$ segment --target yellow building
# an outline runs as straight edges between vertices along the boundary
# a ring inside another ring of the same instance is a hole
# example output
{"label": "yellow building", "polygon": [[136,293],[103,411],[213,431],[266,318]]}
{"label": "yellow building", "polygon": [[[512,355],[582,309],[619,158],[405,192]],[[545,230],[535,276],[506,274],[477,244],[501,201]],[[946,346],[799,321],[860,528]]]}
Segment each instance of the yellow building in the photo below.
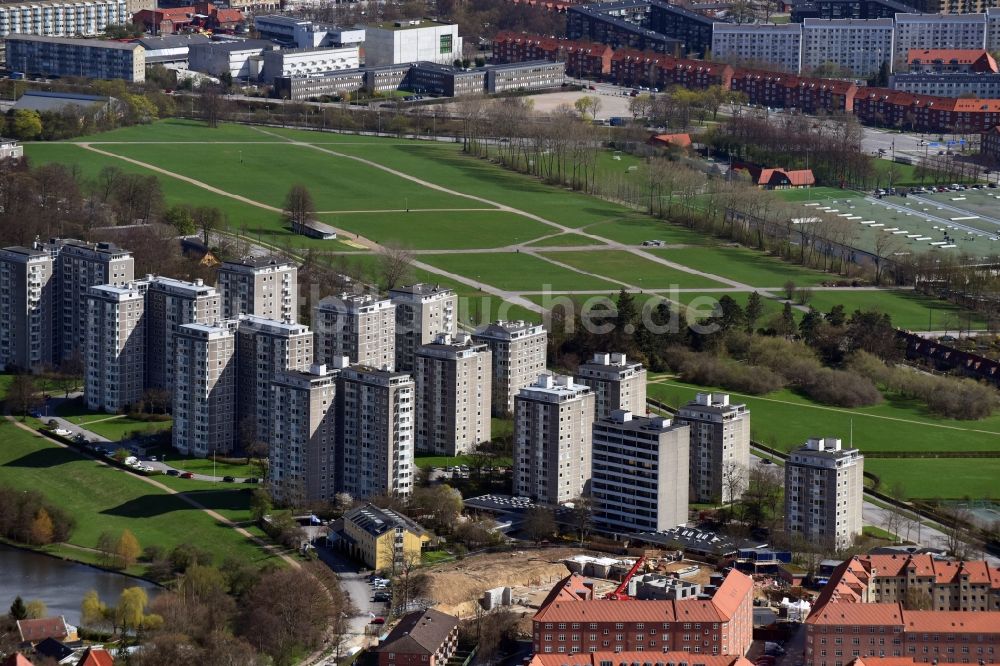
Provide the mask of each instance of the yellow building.
{"label": "yellow building", "polygon": [[374,570],[392,571],[398,569],[403,563],[419,561],[423,546],[430,540],[430,535],[416,523],[408,518],[392,511],[369,504],[347,512],[343,518],[343,529],[337,534],[343,548],[352,556],[363,561],[366,565]]}

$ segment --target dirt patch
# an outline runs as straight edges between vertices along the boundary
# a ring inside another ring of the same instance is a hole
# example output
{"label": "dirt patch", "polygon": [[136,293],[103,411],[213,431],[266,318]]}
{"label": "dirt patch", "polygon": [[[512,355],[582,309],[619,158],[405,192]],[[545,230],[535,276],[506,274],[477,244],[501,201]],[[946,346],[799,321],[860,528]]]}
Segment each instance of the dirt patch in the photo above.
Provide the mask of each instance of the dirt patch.
{"label": "dirt patch", "polygon": [[487,589],[504,586],[515,588],[514,597],[529,591],[536,593],[546,592],[559,580],[570,573],[561,560],[580,553],[579,549],[561,548],[536,551],[520,551],[479,555],[439,565],[427,570],[430,582],[428,595],[436,601],[440,610],[466,617],[473,612],[474,601],[480,598]]}

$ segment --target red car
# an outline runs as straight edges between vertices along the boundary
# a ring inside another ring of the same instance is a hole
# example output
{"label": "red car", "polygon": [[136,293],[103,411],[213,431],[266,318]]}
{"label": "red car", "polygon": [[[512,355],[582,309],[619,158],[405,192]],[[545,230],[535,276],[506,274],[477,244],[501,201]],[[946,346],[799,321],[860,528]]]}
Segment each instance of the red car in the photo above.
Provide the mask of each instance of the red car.
{"label": "red car", "polygon": [[180,473],[180,478],[188,479],[192,479],[194,475],[190,472],[185,472],[181,474]]}
{"label": "red car", "polygon": [[372,619],[370,623],[373,624],[377,625],[381,625],[385,623],[385,619],[382,617],[376,617]]}

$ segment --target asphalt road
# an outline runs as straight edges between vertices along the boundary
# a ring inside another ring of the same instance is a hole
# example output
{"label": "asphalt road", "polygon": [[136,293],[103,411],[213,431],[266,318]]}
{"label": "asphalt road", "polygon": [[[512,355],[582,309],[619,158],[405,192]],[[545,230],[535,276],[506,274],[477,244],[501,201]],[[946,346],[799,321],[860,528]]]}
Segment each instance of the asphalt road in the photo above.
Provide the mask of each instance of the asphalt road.
{"label": "asphalt road", "polygon": [[347,593],[356,609],[355,614],[350,617],[348,623],[350,636],[341,652],[353,647],[365,647],[376,640],[364,633],[373,616],[384,616],[388,609],[386,604],[372,602],[372,589],[366,578],[369,572],[362,570],[357,562],[353,561],[334,549],[318,544],[317,551],[320,559],[338,575],[342,589]]}

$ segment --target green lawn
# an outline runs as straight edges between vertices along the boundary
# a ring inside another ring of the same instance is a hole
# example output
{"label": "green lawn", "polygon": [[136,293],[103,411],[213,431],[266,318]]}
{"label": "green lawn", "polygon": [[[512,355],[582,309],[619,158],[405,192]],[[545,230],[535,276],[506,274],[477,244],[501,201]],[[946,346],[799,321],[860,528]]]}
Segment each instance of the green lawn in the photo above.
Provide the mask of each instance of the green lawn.
{"label": "green lawn", "polygon": [[872,472],[880,478],[882,492],[888,492],[899,483],[903,486],[905,498],[940,499],[958,499],[967,498],[1000,500],[1000,459],[964,458],[934,459],[865,459],[865,471]]}
{"label": "green lawn", "polygon": [[170,429],[173,421],[144,421],[123,416],[118,418],[85,424],[85,428],[112,441],[119,441],[128,437],[135,432],[140,432],[144,434],[150,434]]}
{"label": "green lawn", "polygon": [[668,260],[752,286],[767,288],[780,288],[790,279],[800,286],[810,286],[837,279],[837,276],[815,271],[768,256],[760,252],[743,248],[717,247],[691,247],[672,250],[653,249],[650,252]]}
{"label": "green lawn", "polygon": [[[809,302],[810,306],[827,313],[834,305],[843,304],[848,314],[858,309],[865,310],[875,309],[889,314],[894,325],[901,328],[917,331],[934,330],[957,330],[959,322],[964,329],[970,312],[950,303],[924,296],[913,291],[903,290],[859,291],[847,290],[837,291],[816,291]],[[985,322],[980,314],[972,312],[971,323],[973,328],[985,328]]]}
{"label": "green lawn", "polygon": [[644,289],[668,288],[674,285],[680,288],[719,288],[724,284],[703,276],[685,272],[640,257],[622,250],[596,250],[541,253],[547,258],[577,268]]}
{"label": "green lawn", "polygon": [[168,119],[149,125],[140,125],[122,128],[102,133],[79,138],[75,142],[163,142],[167,143],[192,142],[201,144],[215,142],[274,142],[282,140],[258,131],[248,126],[236,124],[222,124],[215,128],[209,128],[201,121],[178,119]]}
{"label": "green lawn", "polygon": [[[417,467],[424,469],[436,467],[462,466],[460,465],[472,466],[475,460],[475,456],[471,455],[445,456],[437,456],[417,453],[415,456],[414,461]],[[510,466],[512,463],[509,458],[497,458],[494,463],[499,466]]]}
{"label": "green lawn", "polygon": [[853,191],[830,187],[814,187],[810,188],[775,190],[774,194],[778,197],[787,202],[805,202],[827,200],[831,199],[838,200],[862,196],[861,194]]}
{"label": "green lawn", "polygon": [[526,242],[553,232],[552,228],[526,217],[486,208],[480,211],[441,212],[375,213],[328,214],[316,217],[337,228],[358,234],[382,244],[391,243],[411,249],[461,249],[494,248]]}
{"label": "green lawn", "polygon": [[280,208],[289,189],[297,183],[307,184],[315,202],[317,211],[338,211],[419,208],[482,208],[482,204],[430,189],[406,179],[348,158],[339,157],[305,146],[283,143],[266,144],[158,145],[154,151],[141,144],[121,144],[100,146],[104,150],[191,177],[212,186]]}
{"label": "green lawn", "polygon": [[[780,390],[764,396],[749,396],[729,391],[734,402],[745,403],[751,412],[751,430],[755,440],[783,451],[788,451],[802,444],[810,437],[839,436],[846,444],[853,437],[854,444],[862,451],[898,451],[919,452],[952,451],[1000,451],[1000,415],[978,421],[959,421],[936,418],[914,401],[890,398],[878,406],[851,409],[822,406],[789,390]],[[665,379],[665,383],[649,383],[648,395],[676,407],[692,399],[697,391],[712,390]],[[897,464],[894,458],[888,464]]]}
{"label": "green lawn", "polygon": [[556,291],[579,290],[618,290],[620,285],[555,265],[524,253],[503,253],[455,254],[420,255],[419,260],[450,272],[466,276],[501,289],[515,291],[539,291],[550,289]]}
{"label": "green lawn", "polygon": [[[102,531],[118,532],[127,528],[134,532],[142,546],[159,545],[168,549],[184,543],[196,544],[215,553],[217,561],[228,556],[259,564],[272,558],[248,540],[177,498],[119,469],[104,466],[69,449],[58,447],[43,437],[26,432],[4,420],[0,426],[0,483],[19,488],[39,490],[53,503],[63,507],[75,517],[77,525],[69,543],[86,548],[94,548]],[[233,497],[202,489],[191,489],[190,496],[210,508],[236,512],[240,511]]]}
{"label": "green lawn", "polygon": [[259,475],[259,470],[244,463],[231,464],[222,462],[214,462],[210,459],[183,456],[177,453],[167,453],[163,460],[169,466],[182,471],[211,476],[231,476],[242,478]]}

